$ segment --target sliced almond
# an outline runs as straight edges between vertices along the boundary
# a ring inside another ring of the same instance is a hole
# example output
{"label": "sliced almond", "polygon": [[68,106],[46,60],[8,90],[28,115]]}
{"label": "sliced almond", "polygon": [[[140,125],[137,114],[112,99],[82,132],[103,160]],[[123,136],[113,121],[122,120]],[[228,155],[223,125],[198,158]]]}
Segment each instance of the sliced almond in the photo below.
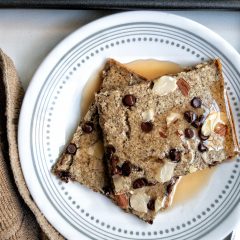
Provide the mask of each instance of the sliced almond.
{"label": "sliced almond", "polygon": [[144,122],[149,122],[154,120],[154,113],[153,109],[150,109],[142,113],[142,118]]}
{"label": "sliced almond", "polygon": [[62,167],[59,169],[59,167],[57,168],[60,170],[64,170],[67,168],[67,170],[70,164],[71,166],[72,159],[72,155],[68,154],[67,154],[65,155],[61,158],[61,159],[59,163],[60,164],[58,165]]}
{"label": "sliced almond", "polygon": [[111,178],[113,179],[113,183],[115,188],[115,191],[119,193],[120,192],[124,192],[128,191],[131,185],[131,180],[130,178],[117,175],[115,175]]}
{"label": "sliced almond", "polygon": [[122,208],[124,209],[128,208],[129,204],[129,202],[128,198],[126,194],[122,194],[120,195],[115,195],[115,200],[118,205]]}
{"label": "sliced almond", "polygon": [[189,167],[189,172],[192,173],[196,172],[198,169],[196,167],[192,166]]}
{"label": "sliced almond", "polygon": [[181,92],[184,96],[188,96],[190,89],[190,85],[186,82],[188,81],[186,81],[182,78],[180,78],[179,80],[178,78],[177,85],[179,88]]}
{"label": "sliced almond", "polygon": [[174,169],[176,165],[176,163],[174,163],[166,161],[163,166],[158,169],[156,173],[155,178],[158,182],[162,182],[163,183],[169,181],[173,177],[174,173]]}
{"label": "sliced almond", "polygon": [[227,133],[227,126],[226,125],[221,123],[217,123],[214,129],[214,131],[216,134],[220,134],[219,135],[224,137]]}
{"label": "sliced almond", "polygon": [[214,112],[210,113],[204,122],[202,127],[201,130],[203,135],[206,136],[210,136],[212,132],[214,132],[217,124],[220,123],[224,125],[226,125],[227,121],[227,117],[225,113],[221,112]]}
{"label": "sliced almond", "polygon": [[164,196],[163,198],[159,197],[155,200],[155,212],[157,212],[165,207],[166,198]]}
{"label": "sliced almond", "polygon": [[104,153],[104,149],[103,142],[101,141],[96,142],[94,145],[93,145],[88,148],[88,154],[92,156],[94,156],[98,158],[102,158]]}
{"label": "sliced almond", "polygon": [[221,135],[214,132],[213,132],[206,143],[209,150],[213,150],[218,151],[224,148],[224,139]]}
{"label": "sliced almond", "polygon": [[137,192],[133,194],[130,199],[130,205],[135,211],[144,212],[142,213],[147,213],[148,211],[147,205],[150,199],[150,195],[149,197],[146,193],[142,192]]}
{"label": "sliced almond", "polygon": [[179,118],[180,120],[181,116],[180,114],[175,112],[171,112],[166,118],[166,120],[168,127],[171,123],[175,123]]}
{"label": "sliced almond", "polygon": [[[191,163],[194,161],[195,157],[195,150],[194,152],[191,148],[190,150],[188,145],[188,152],[183,155],[182,158],[182,162]],[[191,170],[190,171],[191,173]]]}
{"label": "sliced almond", "polygon": [[152,91],[156,94],[162,96],[166,95],[176,90],[177,88],[176,79],[170,76],[162,76],[154,81],[154,85]]}

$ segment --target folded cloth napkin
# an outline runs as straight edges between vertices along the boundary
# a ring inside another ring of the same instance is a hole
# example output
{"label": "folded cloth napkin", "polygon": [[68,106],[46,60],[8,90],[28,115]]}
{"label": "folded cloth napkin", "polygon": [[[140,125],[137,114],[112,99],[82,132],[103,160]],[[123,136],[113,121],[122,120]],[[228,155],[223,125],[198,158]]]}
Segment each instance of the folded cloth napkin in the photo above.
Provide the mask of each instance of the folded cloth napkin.
{"label": "folded cloth napkin", "polygon": [[17,141],[17,127],[20,108],[23,97],[23,91],[14,66],[10,58],[8,57],[0,49],[0,239],[3,240],[7,239],[12,240],[19,239],[17,240],[28,239],[32,240],[39,239],[64,239],[52,226],[43,215],[33,200],[26,185],[21,168],[18,152]]}

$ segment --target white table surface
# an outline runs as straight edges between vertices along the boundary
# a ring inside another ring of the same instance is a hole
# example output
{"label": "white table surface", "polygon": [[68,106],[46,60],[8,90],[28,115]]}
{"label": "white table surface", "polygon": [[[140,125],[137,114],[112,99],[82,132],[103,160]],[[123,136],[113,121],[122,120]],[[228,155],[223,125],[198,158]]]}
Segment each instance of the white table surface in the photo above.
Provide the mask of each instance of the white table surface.
{"label": "white table surface", "polygon": [[[36,69],[46,56],[53,48],[57,44],[65,37],[72,32],[87,23],[100,17],[114,13],[114,11],[73,10],[16,10],[0,9],[0,47],[13,59],[24,87],[26,89]],[[170,11],[173,13],[187,17],[200,23],[215,31],[235,47],[235,48],[240,54],[240,12],[220,11]]]}
{"label": "white table surface", "polygon": [[[58,43],[69,34],[80,27],[93,20],[116,12],[117,11],[104,11],[82,10],[24,10],[20,9],[16,10],[4,9],[0,9],[0,48],[13,59],[24,87],[26,89],[35,71],[46,56],[54,47]],[[231,44],[240,54],[240,11],[208,11],[169,11],[175,14],[187,17],[204,25],[216,32]]]}

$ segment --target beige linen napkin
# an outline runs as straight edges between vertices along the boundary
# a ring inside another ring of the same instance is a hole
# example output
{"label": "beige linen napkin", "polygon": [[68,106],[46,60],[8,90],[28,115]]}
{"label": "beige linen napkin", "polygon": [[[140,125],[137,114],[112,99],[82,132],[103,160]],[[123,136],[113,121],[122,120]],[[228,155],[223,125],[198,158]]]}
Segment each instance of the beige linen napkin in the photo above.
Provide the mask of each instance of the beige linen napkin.
{"label": "beige linen napkin", "polygon": [[17,145],[17,127],[20,108],[23,96],[23,91],[14,66],[10,58],[8,57],[0,49],[0,239],[3,240],[7,239],[12,240],[25,240],[46,239],[46,237],[52,240],[64,239],[52,226],[46,219],[36,205],[31,196],[26,185],[20,164]]}

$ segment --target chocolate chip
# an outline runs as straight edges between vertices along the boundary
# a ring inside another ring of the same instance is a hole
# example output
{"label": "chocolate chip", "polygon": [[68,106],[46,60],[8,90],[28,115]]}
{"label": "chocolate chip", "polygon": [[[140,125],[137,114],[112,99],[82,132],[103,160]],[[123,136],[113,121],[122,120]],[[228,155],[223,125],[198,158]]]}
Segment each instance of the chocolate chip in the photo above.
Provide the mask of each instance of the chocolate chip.
{"label": "chocolate chip", "polygon": [[117,165],[115,170],[115,174],[122,175],[122,171],[121,167]]}
{"label": "chocolate chip", "polygon": [[122,175],[122,171],[120,166],[117,165],[115,166],[116,167],[112,166],[111,171],[112,175]]}
{"label": "chocolate chip", "polygon": [[198,97],[194,97],[191,101],[191,106],[194,108],[200,108],[202,104],[202,100]]}
{"label": "chocolate chip", "polygon": [[140,179],[136,179],[133,183],[133,187],[134,189],[141,188],[148,185],[148,182],[146,178],[138,178]]}
{"label": "chocolate chip", "polygon": [[149,182],[148,181],[147,186],[154,186],[158,183],[156,182]]}
{"label": "chocolate chip", "polygon": [[126,106],[131,106],[135,105],[136,101],[136,97],[134,95],[128,94],[127,96],[126,94],[122,100],[123,104]]}
{"label": "chocolate chip", "polygon": [[103,193],[107,196],[109,196],[110,195],[112,191],[110,186],[104,186],[102,189]]}
{"label": "chocolate chip", "polygon": [[83,132],[87,133],[91,133],[92,132],[94,128],[94,124],[91,122],[85,122],[87,123],[83,124],[82,128]]}
{"label": "chocolate chip", "polygon": [[68,182],[70,177],[71,177],[70,173],[66,171],[56,171],[55,174],[63,181],[67,183]]}
{"label": "chocolate chip", "polygon": [[196,113],[195,113],[191,111],[187,111],[184,113],[184,117],[186,121],[190,123],[194,122],[197,118],[197,117]]}
{"label": "chocolate chip", "polygon": [[166,187],[166,194],[164,195],[168,195],[166,196],[170,195],[173,189],[173,185],[175,184],[169,183]]}
{"label": "chocolate chip", "polygon": [[117,164],[119,163],[119,159],[116,155],[112,155],[110,159],[111,163],[111,171],[112,175],[117,174],[121,174],[121,169]]}
{"label": "chocolate chip", "polygon": [[209,149],[203,144],[205,143],[200,142],[198,146],[198,150],[201,152],[205,152]]}
{"label": "chocolate chip", "polygon": [[196,128],[199,128],[201,124],[200,123],[198,120],[199,119],[196,120],[190,124],[192,125],[192,126]]}
{"label": "chocolate chip", "polygon": [[106,147],[105,154],[106,152],[106,157],[109,159],[112,155],[113,154],[117,151],[116,150],[114,146],[113,145],[109,145]]}
{"label": "chocolate chip", "polygon": [[172,162],[176,162],[176,163],[180,161],[181,161],[181,152],[175,149],[171,149],[169,152],[169,158],[170,158]]}
{"label": "chocolate chip", "polygon": [[170,181],[167,183],[166,187],[166,191],[165,195],[168,195],[166,196],[170,195],[176,182],[179,178],[180,177],[172,177]]}
{"label": "chocolate chip", "polygon": [[203,124],[205,120],[205,116],[201,115],[198,117],[198,120],[200,124],[201,127],[202,125]]}
{"label": "chocolate chip", "polygon": [[122,175],[125,176],[129,176],[131,173],[131,163],[129,161],[125,161],[122,165],[121,169],[122,171]]}
{"label": "chocolate chip", "polygon": [[155,199],[150,199],[147,205],[147,208],[152,211],[156,210],[155,209]]}
{"label": "chocolate chip", "polygon": [[154,81],[150,81],[149,89],[153,89],[154,85]]}
{"label": "chocolate chip", "polygon": [[194,131],[192,129],[188,128],[186,128],[184,132],[185,133],[185,137],[189,139],[191,139],[194,135]]}
{"label": "chocolate chip", "polygon": [[153,220],[148,220],[146,221],[150,224],[153,224]]}
{"label": "chocolate chip", "polygon": [[143,132],[148,133],[153,129],[153,123],[151,122],[142,122],[141,124],[141,128]]}
{"label": "chocolate chip", "polygon": [[116,166],[119,162],[119,159],[116,155],[112,155],[110,159],[111,162],[111,166],[112,165]]}
{"label": "chocolate chip", "polygon": [[197,128],[201,127],[205,119],[206,118],[202,115],[200,115],[194,122],[193,121],[191,125],[196,128]]}
{"label": "chocolate chip", "polygon": [[68,178],[70,175],[70,173],[65,171],[60,171],[59,173],[58,171],[58,176],[62,178]]}
{"label": "chocolate chip", "polygon": [[77,149],[76,145],[74,143],[70,143],[67,147],[67,149],[66,150],[68,154],[74,155],[76,153]]}
{"label": "chocolate chip", "polygon": [[203,135],[201,129],[200,129],[198,133],[199,137],[202,141],[205,141],[210,137],[208,136]]}

